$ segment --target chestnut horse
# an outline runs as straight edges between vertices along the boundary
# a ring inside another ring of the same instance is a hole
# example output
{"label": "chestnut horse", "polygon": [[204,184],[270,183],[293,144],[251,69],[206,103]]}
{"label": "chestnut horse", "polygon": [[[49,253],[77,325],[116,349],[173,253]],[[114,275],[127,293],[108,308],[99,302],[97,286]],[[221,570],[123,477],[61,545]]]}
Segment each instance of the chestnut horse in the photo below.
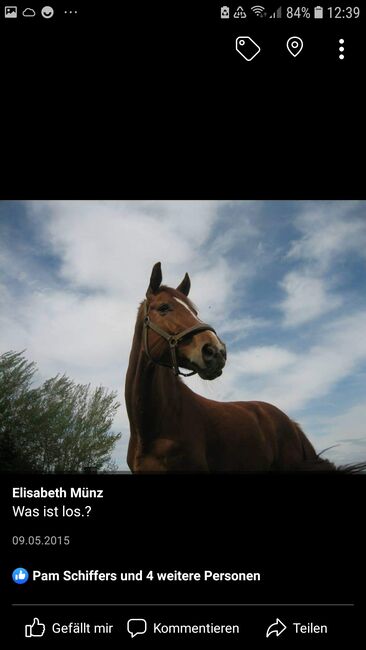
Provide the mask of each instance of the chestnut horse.
{"label": "chestnut horse", "polygon": [[213,328],[199,319],[196,308],[188,298],[191,283],[187,273],[176,290],[162,285],[161,264],[157,263],[153,268],[146,297],[139,307],[126,379],[125,396],[131,431],[127,461],[132,472],[202,472],[293,470],[336,470],[335,466],[317,455],[312,445],[299,426],[274,405],[258,401],[236,402],[220,402],[204,398],[191,390],[180,378],[183,368],[207,380],[212,380],[221,375],[226,361],[226,347]]}

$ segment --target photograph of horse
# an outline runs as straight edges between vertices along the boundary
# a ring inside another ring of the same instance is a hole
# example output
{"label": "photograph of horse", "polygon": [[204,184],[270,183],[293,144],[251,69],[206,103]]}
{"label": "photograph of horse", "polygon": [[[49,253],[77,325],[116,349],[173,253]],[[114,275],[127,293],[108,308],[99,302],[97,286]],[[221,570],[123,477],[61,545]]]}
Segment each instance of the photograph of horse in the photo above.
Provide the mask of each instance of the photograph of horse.
{"label": "photograph of horse", "polygon": [[[191,284],[187,273],[176,289],[162,285],[161,263],[154,264],[145,298],[139,307],[125,384],[125,397],[130,426],[130,437],[127,461],[132,472],[235,472],[260,471],[337,471],[336,465],[318,455],[300,426],[274,405],[262,401],[222,402],[211,400],[195,393],[179,377],[197,374],[205,380],[213,380],[223,373],[226,361],[226,347],[212,326],[201,321],[195,306],[188,297]],[[347,471],[359,471],[361,465],[351,467]]]}
{"label": "photograph of horse", "polygon": [[226,200],[162,200],[74,201],[5,201],[0,204],[1,247],[0,390],[0,471],[72,472],[163,473],[296,472],[366,472],[365,398],[366,370],[366,201]]}

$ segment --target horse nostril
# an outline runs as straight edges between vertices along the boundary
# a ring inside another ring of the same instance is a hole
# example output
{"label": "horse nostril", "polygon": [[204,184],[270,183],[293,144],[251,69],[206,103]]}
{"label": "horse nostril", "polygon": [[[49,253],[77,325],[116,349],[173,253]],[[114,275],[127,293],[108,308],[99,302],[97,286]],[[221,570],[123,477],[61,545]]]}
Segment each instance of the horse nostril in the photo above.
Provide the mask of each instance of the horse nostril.
{"label": "horse nostril", "polygon": [[202,349],[202,355],[204,360],[207,361],[212,361],[213,359],[217,357],[218,351],[213,345],[209,344],[205,344]]}

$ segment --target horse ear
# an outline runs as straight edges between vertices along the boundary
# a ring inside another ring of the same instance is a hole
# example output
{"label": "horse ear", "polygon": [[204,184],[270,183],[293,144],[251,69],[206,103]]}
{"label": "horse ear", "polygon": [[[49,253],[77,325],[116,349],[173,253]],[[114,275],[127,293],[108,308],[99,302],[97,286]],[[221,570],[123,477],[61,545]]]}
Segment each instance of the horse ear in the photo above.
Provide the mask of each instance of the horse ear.
{"label": "horse ear", "polygon": [[160,286],[162,281],[162,277],[161,264],[162,263],[158,262],[153,267],[150,279],[150,283],[147,291],[147,295],[150,293],[156,293],[156,292]]}
{"label": "horse ear", "polygon": [[185,295],[188,296],[190,290],[191,284],[190,279],[188,273],[186,273],[183,280],[177,288],[177,291],[179,291]]}

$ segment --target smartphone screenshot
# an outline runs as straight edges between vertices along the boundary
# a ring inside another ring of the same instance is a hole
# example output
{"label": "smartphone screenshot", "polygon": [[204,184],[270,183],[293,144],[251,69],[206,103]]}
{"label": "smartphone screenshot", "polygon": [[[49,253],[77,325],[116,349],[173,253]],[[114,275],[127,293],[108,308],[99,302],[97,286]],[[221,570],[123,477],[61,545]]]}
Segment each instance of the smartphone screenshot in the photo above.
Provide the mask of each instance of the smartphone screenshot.
{"label": "smartphone screenshot", "polygon": [[112,647],[186,647],[193,642],[204,647],[334,647],[337,642],[361,648],[365,613],[364,521],[366,489],[365,377],[366,363],[364,124],[365,10],[359,3],[305,4],[201,2],[82,3],[0,5],[0,52],[2,60],[0,223],[0,380],[1,634],[5,647],[87,646]]}

